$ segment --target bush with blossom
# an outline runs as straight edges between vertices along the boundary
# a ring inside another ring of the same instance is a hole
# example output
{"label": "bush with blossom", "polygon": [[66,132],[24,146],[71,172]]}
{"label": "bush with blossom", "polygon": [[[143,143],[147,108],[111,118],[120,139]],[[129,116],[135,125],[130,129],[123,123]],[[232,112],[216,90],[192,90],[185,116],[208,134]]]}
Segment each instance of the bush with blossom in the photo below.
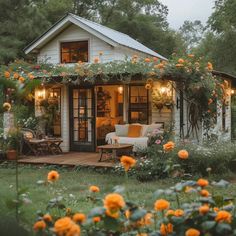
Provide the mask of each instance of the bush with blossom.
{"label": "bush with blossom", "polygon": [[[220,196],[216,194],[214,190],[218,188],[226,188],[230,186],[229,182],[222,180],[218,182],[211,182],[206,179],[201,178],[197,180],[182,181],[167,189],[157,189],[153,194],[153,208],[146,208],[133,202],[125,188],[120,186],[114,187],[113,191],[105,195],[100,194],[101,186],[88,186],[88,200],[92,202],[93,207],[87,214],[68,208],[62,203],[62,199],[58,198],[51,199],[45,211],[43,210],[39,213],[34,225],[33,229],[37,235],[78,236],[83,235],[108,235],[113,236],[117,235],[152,236],[174,236],[172,235],[187,236],[213,235],[216,236],[231,236],[235,235],[236,225],[235,203],[232,196]],[[136,165],[136,160],[131,157],[124,156],[121,164],[127,174]],[[61,180],[58,171],[49,171],[45,184],[56,187],[56,182]],[[186,160],[186,152],[179,153],[179,158],[184,156],[183,160]]]}

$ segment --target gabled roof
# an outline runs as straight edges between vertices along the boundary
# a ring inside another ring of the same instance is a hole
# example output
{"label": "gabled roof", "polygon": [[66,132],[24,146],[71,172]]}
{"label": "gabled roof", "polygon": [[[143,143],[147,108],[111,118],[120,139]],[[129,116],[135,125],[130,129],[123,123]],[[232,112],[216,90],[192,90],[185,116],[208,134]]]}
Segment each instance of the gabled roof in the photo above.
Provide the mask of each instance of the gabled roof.
{"label": "gabled roof", "polygon": [[48,30],[43,34],[28,45],[23,51],[27,54],[34,50],[43,46],[64,29],[72,23],[87,31],[92,34],[111,45],[115,47],[119,46],[119,45],[130,48],[149,55],[160,58],[160,59],[167,60],[167,59],[159,54],[140,43],[129,36],[125,34],[112,29],[107,27],[91,21],[80,17],[76,15],[69,13],[57,22]]}

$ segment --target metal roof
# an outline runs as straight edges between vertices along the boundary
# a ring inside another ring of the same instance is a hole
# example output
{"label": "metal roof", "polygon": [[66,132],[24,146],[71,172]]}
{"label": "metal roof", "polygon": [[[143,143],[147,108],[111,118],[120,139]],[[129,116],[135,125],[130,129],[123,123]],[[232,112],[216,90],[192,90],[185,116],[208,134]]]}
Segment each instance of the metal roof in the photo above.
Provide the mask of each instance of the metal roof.
{"label": "metal roof", "polygon": [[74,23],[79,26],[80,26],[85,29],[89,30],[90,33],[96,35],[94,36],[100,37],[106,41],[111,44],[115,44],[113,46],[118,44],[125,47],[156,57],[160,59],[167,60],[167,59],[134,39],[127,35],[102,25],[83,18],[78,16],[71,13],[68,13],[67,15],[62,18],[43,34],[37,38],[27,46],[24,49],[25,53],[28,53],[39,46],[44,44],[47,43],[50,38],[55,34],[57,34],[60,29],[68,22]]}
{"label": "metal roof", "polygon": [[128,35],[112,29],[97,23],[91,21],[80,17],[76,15],[70,13],[70,15],[79,21],[96,31],[102,34],[108,38],[119,44],[142,52],[159,58],[164,60],[168,60],[166,58],[147,47],[142,44],[129,36]]}

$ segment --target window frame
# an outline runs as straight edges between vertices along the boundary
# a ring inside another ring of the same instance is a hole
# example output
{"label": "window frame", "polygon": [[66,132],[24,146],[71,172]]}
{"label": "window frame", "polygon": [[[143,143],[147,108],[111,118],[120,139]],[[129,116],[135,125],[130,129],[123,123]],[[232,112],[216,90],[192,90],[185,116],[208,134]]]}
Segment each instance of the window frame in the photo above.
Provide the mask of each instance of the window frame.
{"label": "window frame", "polygon": [[87,52],[88,56],[88,61],[84,62],[87,63],[91,62],[90,61],[90,40],[88,39],[82,39],[78,40],[74,40],[62,41],[59,42],[60,58],[60,63],[65,64],[72,64],[77,63],[77,61],[75,62],[63,62],[62,59],[62,44],[65,43],[76,43],[83,42],[87,42],[88,48]]}

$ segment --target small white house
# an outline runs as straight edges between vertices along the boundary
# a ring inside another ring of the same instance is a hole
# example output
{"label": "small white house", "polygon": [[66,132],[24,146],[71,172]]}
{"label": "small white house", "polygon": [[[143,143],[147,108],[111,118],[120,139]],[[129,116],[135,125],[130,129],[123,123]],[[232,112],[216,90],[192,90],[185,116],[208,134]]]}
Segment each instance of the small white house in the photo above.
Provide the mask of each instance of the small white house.
{"label": "small white house", "polygon": [[[179,104],[179,94],[175,94],[170,83],[161,84],[160,82],[156,82],[152,91],[145,89],[145,84],[139,81],[124,85],[117,81],[117,83],[98,83],[90,86],[76,85],[62,85],[54,84],[47,87],[40,88],[35,91],[36,115],[42,115],[42,101],[46,99],[50,103],[55,105],[57,110],[55,115],[53,124],[46,129],[55,136],[61,136],[63,140],[62,147],[63,151],[96,151],[96,146],[104,142],[106,134],[114,130],[115,124],[130,123],[140,123],[145,124],[158,123],[164,125],[171,122],[175,122],[175,129],[176,137],[186,134],[188,127],[187,104]],[[127,35],[77,16],[73,14],[67,14],[42,35],[25,48],[25,54],[34,54],[39,62],[45,61],[54,64],[71,64],[79,62],[91,63],[98,60],[102,63],[130,58],[134,55],[141,57],[155,57],[161,60],[167,60],[166,58],[145,46]],[[219,117],[217,124],[217,129],[222,132],[227,140],[231,138],[231,111],[229,106]],[[155,98],[161,94],[167,99],[172,100],[175,105],[172,107],[156,105]]]}

